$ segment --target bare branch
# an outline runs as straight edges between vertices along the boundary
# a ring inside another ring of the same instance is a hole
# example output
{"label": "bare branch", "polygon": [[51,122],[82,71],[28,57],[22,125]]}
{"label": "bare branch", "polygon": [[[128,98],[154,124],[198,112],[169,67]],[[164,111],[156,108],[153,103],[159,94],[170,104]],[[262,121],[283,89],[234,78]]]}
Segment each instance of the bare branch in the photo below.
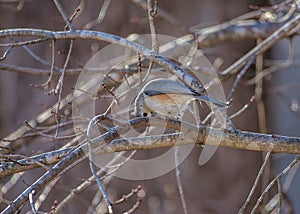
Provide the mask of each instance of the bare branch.
{"label": "bare branch", "polygon": [[55,94],[59,93],[58,94],[58,96],[57,107],[55,113],[55,119],[57,123],[57,127],[55,135],[57,137],[59,129],[59,120],[58,115],[60,108],[62,97],[62,93],[64,81],[65,74],[66,68],[69,62],[71,54],[73,47],[74,40],[71,40],[66,60],[65,61],[61,75],[59,79],[55,90]]}
{"label": "bare branch", "polygon": [[173,62],[169,59],[161,55],[157,54],[141,45],[130,41],[124,38],[114,35],[102,32],[90,31],[85,30],[63,31],[58,32],[45,30],[33,29],[8,29],[4,30],[0,30],[0,37],[23,36],[28,36],[39,37],[43,38],[60,40],[63,39],[94,39],[111,43],[125,47],[142,54],[152,61],[162,66],[172,73],[178,76],[178,78],[197,91],[201,93],[204,91],[203,86],[194,78],[190,75],[182,68]]}
{"label": "bare branch", "polygon": [[68,17],[68,16],[66,12],[63,8],[59,1],[57,0],[53,0],[59,12],[68,26],[68,28],[72,31],[74,30],[74,26],[73,25]]}
{"label": "bare branch", "polygon": [[[224,132],[205,127],[195,127],[191,125],[185,124],[175,120],[168,119],[156,118],[151,121],[151,125],[160,125],[162,121],[167,121],[168,127],[178,130],[183,130],[184,137],[182,133],[168,134],[161,136],[147,136],[140,138],[132,138],[113,140],[117,138],[119,132],[123,133],[131,127],[149,126],[149,118],[137,118],[127,122],[125,127],[118,126],[104,134],[91,140],[91,144],[94,149],[101,145],[101,149],[97,149],[97,153],[117,152],[143,149],[162,148],[177,145],[195,144],[195,142],[200,144],[207,143],[210,145],[218,145],[233,148],[245,149],[259,151],[290,153],[300,153],[300,139],[295,137],[288,137],[276,135],[270,135],[238,131],[226,131]],[[6,208],[3,213],[9,213],[18,209],[27,199],[28,201],[29,194],[33,189],[39,191],[50,182],[70,165],[88,153],[88,145],[84,144],[72,152],[47,172],[33,184],[29,187]],[[211,141],[205,143],[205,139],[209,133]],[[218,141],[224,133],[224,137],[219,144]],[[104,143],[110,143],[103,147]]]}
{"label": "bare branch", "polygon": [[150,28],[151,35],[152,41],[152,50],[158,53],[159,49],[159,47],[157,35],[155,26],[154,22],[154,18],[157,13],[158,7],[157,9],[158,5],[156,4],[158,4],[157,0],[147,0],[148,10],[148,17]]}
{"label": "bare branch", "polygon": [[227,99],[227,102],[231,100],[229,99],[231,99],[234,92],[236,88],[238,83],[242,77],[246,72],[253,62],[254,60],[254,56],[251,60],[251,57],[250,59],[247,63],[239,73],[236,78],[234,83],[233,84],[231,89],[228,95],[227,96],[226,101]]}
{"label": "bare branch", "polygon": [[35,207],[35,202],[33,197],[35,194],[35,190],[32,190],[30,194],[29,195],[29,200],[31,207],[32,213],[35,214],[37,213],[37,211]]}
{"label": "bare branch", "polygon": [[68,149],[57,150],[33,156],[29,158],[25,159],[19,160],[16,162],[2,162],[2,165],[0,165],[0,177],[2,177],[14,174],[18,172],[20,172],[28,170],[35,168],[40,167],[40,164],[36,163],[38,162],[44,165],[49,165],[55,163],[56,163],[67,155],[71,150],[72,152],[72,148],[66,148]]}
{"label": "bare branch", "polygon": [[[174,26],[185,32],[187,32],[187,30],[183,25],[180,20],[177,19],[173,16],[167,11],[160,7],[158,12],[157,15],[157,16],[161,18],[173,26]],[[139,6],[143,9],[147,11],[148,9],[147,0],[132,0],[132,2],[133,2]]]}
{"label": "bare branch", "polygon": [[13,49],[13,46],[12,46],[8,47],[8,48],[4,53],[2,56],[1,58],[0,56],[0,61],[5,60],[10,51]]}
{"label": "bare branch", "polygon": [[87,29],[87,30],[92,28],[97,25],[101,24],[104,19],[109,7],[111,3],[111,0],[106,0],[104,1],[98,16],[97,19],[94,20],[86,24],[83,28],[83,29]]}
{"label": "bare branch", "polygon": [[175,171],[177,183],[179,193],[181,201],[183,208],[184,214],[188,214],[187,207],[186,199],[185,196],[184,192],[182,179],[181,174],[181,172],[179,168],[179,154],[178,147],[175,147],[174,157],[175,163]]}
{"label": "bare branch", "polygon": [[265,170],[266,165],[269,160],[271,154],[272,153],[268,152],[260,169],[253,185],[245,202],[241,208],[240,209],[238,213],[239,214],[245,213],[244,212],[244,211],[249,203],[254,194],[256,188],[257,188],[259,181],[261,178],[263,174],[264,168]]}
{"label": "bare branch", "polygon": [[89,153],[88,151],[89,157],[89,161],[91,170],[96,180],[103,197],[107,205],[108,212],[111,214],[113,213],[112,204],[106,191],[104,186],[102,182],[98,176],[95,168],[94,159],[94,153],[92,144],[91,140],[92,134],[92,130],[95,125],[103,118],[101,114],[100,116],[95,116],[89,123],[87,130],[87,135],[88,145]]}
{"label": "bare branch", "polygon": [[271,187],[277,183],[278,179],[279,179],[287,173],[300,159],[299,155],[298,157],[293,160],[289,165],[274,178],[265,189],[264,191],[259,198],[256,203],[251,212],[251,214],[254,214],[257,210],[259,206],[263,199],[263,198],[271,188]]}
{"label": "bare branch", "polygon": [[282,26],[279,28],[268,37],[264,40],[258,45],[256,46],[250,51],[238,60],[225,70],[220,76],[222,79],[230,77],[230,75],[237,73],[242,66],[245,65],[248,60],[253,56],[257,56],[263,53],[281,39],[288,36],[292,30],[294,32],[296,27],[298,30],[298,26],[300,21],[300,14],[298,14]]}
{"label": "bare branch", "polygon": [[[97,153],[117,152],[124,151],[159,148],[163,148],[178,145],[193,144],[195,143],[200,144],[217,145],[218,139],[223,136],[219,146],[231,148],[280,153],[300,154],[300,138],[283,136],[240,131],[227,131],[223,132],[219,130],[215,130],[204,126],[197,127],[186,124],[181,124],[184,129],[184,136],[181,134],[169,134],[158,136],[147,136],[139,138],[135,138],[117,139],[117,132],[122,132],[129,128],[128,126],[136,127],[149,126],[148,118],[137,118],[124,123],[127,125],[122,128],[119,126],[100,136],[92,140],[93,148],[96,148],[99,144],[101,147],[97,149]],[[68,148],[38,155],[31,157],[40,161],[40,162],[46,165],[59,161],[54,158],[60,159],[75,148]],[[22,165],[21,167],[14,163],[8,163],[0,167],[1,177],[22,171],[38,167],[36,164],[31,164],[24,160],[19,160]],[[176,130],[180,130],[180,122],[172,119],[152,118],[151,125],[160,126],[163,121],[166,122],[168,127]],[[87,144],[85,144],[68,155],[78,155],[77,159],[84,156],[84,151],[88,151]],[[212,141],[206,142],[205,139],[208,134],[212,137]],[[103,147],[103,140],[110,144]],[[213,141],[214,138],[217,141]]]}

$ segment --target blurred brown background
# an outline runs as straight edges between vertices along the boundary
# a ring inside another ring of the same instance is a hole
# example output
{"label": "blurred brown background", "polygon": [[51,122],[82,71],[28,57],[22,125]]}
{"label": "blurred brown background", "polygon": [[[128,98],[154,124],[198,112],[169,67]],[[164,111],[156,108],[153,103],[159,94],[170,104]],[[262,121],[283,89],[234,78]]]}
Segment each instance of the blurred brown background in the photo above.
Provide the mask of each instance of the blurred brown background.
{"label": "blurred brown background", "polygon": [[[256,176],[261,163],[261,153],[223,148],[219,148],[211,160],[203,166],[198,166],[198,159],[202,148],[196,147],[186,160],[180,166],[189,213],[236,213],[244,202]],[[0,71],[0,137],[4,137],[22,124],[24,120],[29,120],[55,102],[58,98],[54,96],[45,96],[44,91],[28,86],[32,83],[38,84],[44,82],[47,77],[36,76]],[[196,25],[207,26],[225,21],[249,11],[249,4],[262,5],[262,1],[217,1],[191,0],[187,1],[173,0],[159,1],[159,8],[163,8],[180,21],[187,28]],[[142,185],[146,192],[146,196],[136,213],[165,214],[183,213],[176,182],[175,173],[173,171],[163,176],[155,179],[143,181],[131,181],[119,179],[113,179],[108,186],[108,192],[118,198],[129,192],[138,185]],[[53,2],[32,0],[25,3],[23,8],[19,11],[14,11],[16,4],[0,4],[0,29],[25,27],[40,28],[54,30],[63,30],[65,25]],[[93,28],[95,30],[106,32],[125,37],[132,33],[142,34],[150,32],[146,12],[131,1],[125,0],[123,1],[112,1],[103,23]],[[54,200],[62,200],[77,183],[90,176],[88,165],[85,161],[74,168],[64,175],[53,189],[50,196],[39,210],[48,211]],[[224,59],[223,69],[236,60],[253,45],[255,41],[225,45],[213,50]],[[96,183],[92,188],[85,191],[69,206],[65,209],[63,213],[85,213],[97,189]],[[238,129],[251,131],[258,131],[256,108],[254,103],[247,111],[239,116],[233,121]],[[97,17],[103,1],[86,0],[86,7],[79,18],[74,21],[75,29],[81,29],[83,25]],[[91,46],[95,41],[76,41],[71,57],[82,65],[92,56]],[[15,48],[3,63],[32,66],[38,63],[21,48]],[[22,181],[4,198],[11,200],[42,174],[43,170],[36,169],[22,177]],[[253,94],[253,87],[243,85],[238,87],[235,96],[239,97],[229,112],[234,112],[247,102]],[[185,35],[183,31],[157,18],[156,23],[158,33],[177,37]],[[51,54],[47,45],[32,45],[32,50],[42,58],[50,60]],[[37,146],[42,149],[44,147],[51,148],[52,141],[44,141],[39,144],[28,144],[25,153],[32,151],[39,152]],[[61,1],[68,14],[72,14],[79,3],[78,1]],[[64,87],[64,95],[71,91],[72,84],[77,79],[73,77],[67,77]],[[120,213],[132,206],[135,201],[133,199],[116,207],[116,213]],[[57,42],[57,48],[67,52],[69,42]],[[56,61],[57,65],[62,65],[66,56],[62,54],[62,57],[57,57]],[[225,88],[232,85],[232,79],[224,83]],[[103,47],[107,44],[98,42],[99,48]],[[2,203],[0,210],[4,208]]]}

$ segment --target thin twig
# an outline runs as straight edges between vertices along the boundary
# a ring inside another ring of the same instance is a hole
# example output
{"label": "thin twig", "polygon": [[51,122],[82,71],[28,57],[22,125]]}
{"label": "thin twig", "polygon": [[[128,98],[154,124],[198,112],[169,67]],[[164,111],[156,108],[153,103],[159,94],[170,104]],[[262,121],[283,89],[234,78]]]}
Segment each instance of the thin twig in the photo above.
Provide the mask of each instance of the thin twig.
{"label": "thin twig", "polygon": [[[56,124],[51,126],[51,125],[47,127],[33,127],[29,122],[25,122],[27,123],[24,123],[26,127],[28,127],[27,124],[31,127],[38,131],[37,132],[23,133],[23,135],[21,135],[15,138],[11,139],[7,139],[5,138],[0,140],[7,142],[13,142],[21,139],[33,137],[38,136],[40,132],[45,133],[52,131],[56,129]],[[59,124],[60,127],[64,127],[68,125],[72,125],[73,123],[73,121],[68,121]]]}
{"label": "thin twig", "polygon": [[0,198],[0,203],[6,203],[4,204],[8,205],[12,202],[6,199],[2,196]]}
{"label": "thin twig", "polygon": [[74,27],[69,18],[68,17],[67,13],[66,12],[63,8],[59,1],[57,0],[53,0],[56,6],[56,7],[63,18],[65,22],[68,26],[68,29],[69,27],[70,31],[74,31]]}
{"label": "thin twig", "polygon": [[119,199],[118,200],[113,202],[114,205],[122,203],[126,201],[135,194],[139,192],[142,188],[141,184],[140,186],[139,184],[137,187],[131,190],[131,192],[126,195],[124,195]]}
{"label": "thin twig", "polygon": [[241,109],[229,116],[230,119],[232,119],[238,116],[246,110],[255,99],[255,96],[252,96],[249,101],[249,102],[244,105]]}
{"label": "thin twig", "polygon": [[73,13],[70,18],[70,22],[72,23],[75,18],[79,16],[78,15],[81,10],[80,4],[75,10]]}
{"label": "thin twig", "polygon": [[55,40],[52,40],[51,47],[52,50],[51,55],[52,56],[51,61],[50,73],[49,77],[45,83],[41,84],[41,87],[46,87],[46,86],[48,87],[49,86],[51,81],[53,77],[54,70],[55,64]]}
{"label": "thin twig", "polygon": [[60,179],[55,179],[46,186],[41,193],[35,203],[35,206],[37,210],[41,207],[42,203],[47,199],[47,197],[53,189],[55,185],[56,185],[59,180]]}
{"label": "thin twig", "polygon": [[65,148],[67,149],[55,150],[50,152],[44,153],[30,157],[25,157],[21,160],[18,160],[17,163],[9,162],[5,162],[1,165],[0,166],[0,178],[9,175],[28,170],[39,167],[44,167],[48,170],[51,169],[45,166],[51,164],[56,163],[67,155],[74,148]]}
{"label": "thin twig", "polygon": [[97,209],[97,206],[101,204],[102,195],[100,190],[97,190],[97,191],[94,196],[92,200],[90,200],[90,204],[87,210],[86,214],[93,214],[95,213],[100,214],[104,213],[103,214],[105,213],[101,211],[103,210]]}
{"label": "thin twig", "polygon": [[[82,134],[77,132],[75,133],[70,135],[62,136],[54,136],[46,134],[43,132],[39,131],[33,127],[26,121],[25,120],[25,125],[28,127],[34,132],[38,135],[51,139],[60,140],[66,139],[70,139],[75,137],[79,135],[80,135]],[[57,127],[56,125],[56,129],[57,131]]]}
{"label": "thin twig", "polygon": [[[178,19],[170,14],[167,10],[164,10],[164,9],[160,7],[159,9],[159,13],[156,15],[161,18],[173,26],[178,28],[185,33],[188,33],[188,29],[182,24],[180,19]],[[147,1],[148,0],[132,0],[132,2],[133,2],[139,6],[143,9],[147,11],[148,10]]]}
{"label": "thin twig", "polygon": [[260,81],[265,77],[270,74],[279,70],[287,67],[291,65],[294,61],[295,54],[295,50],[292,38],[289,38],[289,54],[287,58],[284,62],[279,62],[279,63],[269,67],[263,70],[257,74],[256,75],[253,79],[248,80],[247,83],[248,84],[250,85],[255,83],[258,81]]}
{"label": "thin twig", "polygon": [[[278,204],[282,203],[282,198],[289,190],[295,178],[298,171],[300,165],[299,162],[289,171],[289,172],[286,176],[283,184],[281,188],[281,186],[279,187],[278,185],[278,191],[280,187],[280,191],[271,199],[265,207],[264,207],[266,211],[271,211],[275,207],[277,206],[281,208],[282,207]],[[278,182],[280,181],[276,181],[279,186]],[[294,213],[292,212],[287,212],[290,213]]]}
{"label": "thin twig", "polygon": [[277,179],[277,183],[278,197],[278,214],[281,214],[282,198],[282,189],[280,181],[280,179]]}
{"label": "thin twig", "polygon": [[33,196],[35,195],[35,190],[32,190],[29,195],[29,200],[32,212],[34,213],[32,214],[36,214],[37,212],[36,207],[35,209],[35,204]]}
{"label": "thin twig", "polygon": [[279,28],[268,37],[264,40],[258,45],[256,46],[250,51],[238,60],[235,62],[223,72],[220,75],[221,78],[225,79],[238,72],[241,67],[248,61],[250,57],[255,56],[257,56],[263,53],[271,47],[278,41],[283,38],[288,36],[290,32],[294,30],[298,26],[300,18],[300,14],[297,14],[295,17],[290,20],[285,24]]}
{"label": "thin twig", "polygon": [[238,83],[242,77],[246,72],[253,62],[254,61],[254,57],[250,58],[246,65],[243,68],[239,73],[236,78],[234,83],[233,84],[231,89],[226,99],[227,102],[231,99],[234,92],[236,88]]}
{"label": "thin twig", "polygon": [[177,183],[178,188],[181,201],[183,208],[184,214],[188,214],[187,209],[187,205],[184,193],[183,187],[183,183],[181,177],[181,173],[179,167],[179,151],[178,147],[175,147],[174,155],[175,165],[175,171]]}
{"label": "thin twig", "polygon": [[20,46],[31,56],[33,56],[31,57],[40,63],[44,65],[51,65],[49,62],[43,59],[32,51],[30,48],[24,45],[25,46]]}
{"label": "thin twig", "polygon": [[[76,196],[77,196],[91,185],[92,185],[92,181],[96,180],[95,179],[93,175],[90,177],[82,183],[75,188],[70,191],[70,194],[69,194],[57,205],[56,210],[57,213],[60,213],[64,207],[68,204],[73,200],[74,200]],[[120,153],[119,153],[104,167],[99,170],[98,169],[97,175],[100,176],[100,174],[104,172],[109,166],[115,163],[123,154],[123,152],[122,152]],[[100,178],[103,179],[104,179],[104,183],[107,183],[109,180],[107,175],[110,175],[116,169],[118,169],[119,165],[117,165],[115,169],[111,170],[112,169],[108,169],[109,173],[108,173],[104,176]],[[128,161],[127,157],[125,161]]]}
{"label": "thin twig", "polygon": [[34,39],[27,41],[16,42],[12,42],[8,43],[0,44],[0,47],[12,47],[10,46],[16,47],[20,47],[22,46],[34,44],[41,43],[50,39],[51,38],[37,38],[39,39]]}
{"label": "thin twig", "polygon": [[66,68],[68,64],[71,54],[73,47],[74,40],[72,39],[70,42],[69,50],[63,68],[62,73],[58,81],[55,92],[57,93],[58,90],[58,98],[56,112],[55,112],[56,114],[55,119],[57,123],[57,127],[55,135],[56,136],[58,135],[59,127],[59,120],[58,116],[60,108],[62,97],[62,93],[64,81],[65,74]]}
{"label": "thin twig", "polygon": [[[147,0],[148,10],[148,17],[150,28],[151,35],[152,41],[152,50],[158,53],[159,49],[159,45],[157,35],[155,26],[154,22],[154,18],[157,13],[157,9],[158,5],[156,4],[158,4],[157,0],[151,0]],[[154,1],[154,3],[152,2]]]}
{"label": "thin twig", "polygon": [[271,153],[272,152],[268,152],[260,169],[257,176],[251,189],[244,204],[243,205],[240,209],[238,213],[239,214],[243,214],[247,206],[250,202],[250,201],[252,198],[256,189],[263,174],[263,172],[267,163],[268,163]]}
{"label": "thin twig", "polygon": [[144,190],[142,189],[138,191],[137,194],[138,198],[136,202],[132,207],[133,208],[129,209],[126,213],[125,211],[124,214],[131,214],[138,209],[138,208],[141,204],[142,201],[145,196],[146,195]]}
{"label": "thin twig", "polygon": [[97,19],[94,20],[86,24],[83,28],[84,29],[90,29],[96,26],[97,25],[101,24],[105,17],[109,7],[111,3],[111,0],[104,0],[104,1],[98,16]]}
{"label": "thin twig", "polygon": [[287,173],[300,159],[300,156],[299,156],[296,158],[283,170],[273,179],[265,189],[264,191],[258,199],[252,210],[250,214],[254,214],[257,210],[264,197],[269,191],[273,186],[275,184],[276,184],[278,179],[279,179]]}
{"label": "thin twig", "polygon": [[92,130],[95,125],[101,120],[102,116],[103,115],[98,116],[98,115],[94,117],[90,122],[87,129],[87,136],[89,151],[89,161],[91,170],[96,180],[103,197],[106,203],[108,208],[108,212],[111,214],[113,213],[112,204],[106,191],[104,186],[102,182],[98,176],[95,168],[94,161],[93,149],[91,140],[92,138]]}
{"label": "thin twig", "polygon": [[7,183],[3,183],[0,185],[2,185],[0,189],[0,192],[4,195],[12,189],[20,178],[24,173],[20,172],[22,173],[16,173],[11,176],[8,181],[5,182]]}
{"label": "thin twig", "polygon": [[1,58],[0,56],[0,61],[5,60],[10,51],[12,50],[14,46],[9,46],[2,56]]}
{"label": "thin twig", "polygon": [[[266,133],[267,131],[267,125],[266,116],[265,103],[263,97],[263,92],[264,88],[263,86],[264,82],[263,79],[261,79],[255,78],[255,98],[257,111],[258,119],[258,124],[259,132],[262,133]],[[255,77],[263,71],[263,65],[264,55],[262,52],[261,54],[256,56],[255,71]],[[261,192],[263,191],[269,180],[270,172],[270,163],[265,166],[265,170],[263,174],[262,173],[261,186]],[[256,42],[257,46],[261,43],[262,39],[258,38]],[[265,155],[264,152],[263,154],[262,152],[262,159]]]}
{"label": "thin twig", "polygon": [[[46,166],[43,162],[42,160],[37,160],[37,158],[33,158],[22,155],[18,154],[20,155],[1,155],[0,153],[0,157],[1,157],[8,160],[14,164],[19,166],[22,167],[26,166],[28,164],[36,164],[40,167],[42,167],[49,171],[50,167]],[[11,158],[22,158],[22,160],[15,160]],[[7,166],[6,167],[10,166],[11,167],[13,165],[6,165],[9,163],[6,163],[2,164]]]}
{"label": "thin twig", "polygon": [[289,173],[286,177],[284,182],[282,186],[283,186],[282,188],[283,192],[288,192],[293,183],[293,182],[295,179],[300,166],[300,163],[297,163],[294,167]]}

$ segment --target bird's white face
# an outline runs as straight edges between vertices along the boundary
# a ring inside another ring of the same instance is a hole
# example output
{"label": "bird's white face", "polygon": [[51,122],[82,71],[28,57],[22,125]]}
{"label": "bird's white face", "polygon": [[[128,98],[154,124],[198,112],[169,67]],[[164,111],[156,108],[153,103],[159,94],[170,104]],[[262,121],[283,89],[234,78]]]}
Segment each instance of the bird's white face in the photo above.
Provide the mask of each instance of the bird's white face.
{"label": "bird's white face", "polygon": [[136,116],[143,117],[148,117],[152,116],[152,112],[148,109],[143,107],[144,106],[138,106],[135,111]]}
{"label": "bird's white face", "polygon": [[145,107],[144,98],[145,98],[143,93],[141,94],[139,94],[135,101],[134,108],[134,114],[139,117],[150,117],[152,112],[151,111],[151,110]]}

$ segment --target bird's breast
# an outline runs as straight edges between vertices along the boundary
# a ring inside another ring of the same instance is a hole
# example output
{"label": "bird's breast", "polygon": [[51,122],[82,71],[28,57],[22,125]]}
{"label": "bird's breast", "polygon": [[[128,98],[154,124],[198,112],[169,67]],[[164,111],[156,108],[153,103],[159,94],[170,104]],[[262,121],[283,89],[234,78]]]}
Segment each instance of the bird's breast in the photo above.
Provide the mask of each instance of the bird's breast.
{"label": "bird's breast", "polygon": [[155,95],[151,96],[145,95],[145,100],[144,98],[145,106],[153,112],[155,112],[163,116],[171,117],[176,118],[181,115],[181,114],[186,108],[189,103],[193,98],[193,97],[185,95],[179,94],[158,94],[160,95]]}

